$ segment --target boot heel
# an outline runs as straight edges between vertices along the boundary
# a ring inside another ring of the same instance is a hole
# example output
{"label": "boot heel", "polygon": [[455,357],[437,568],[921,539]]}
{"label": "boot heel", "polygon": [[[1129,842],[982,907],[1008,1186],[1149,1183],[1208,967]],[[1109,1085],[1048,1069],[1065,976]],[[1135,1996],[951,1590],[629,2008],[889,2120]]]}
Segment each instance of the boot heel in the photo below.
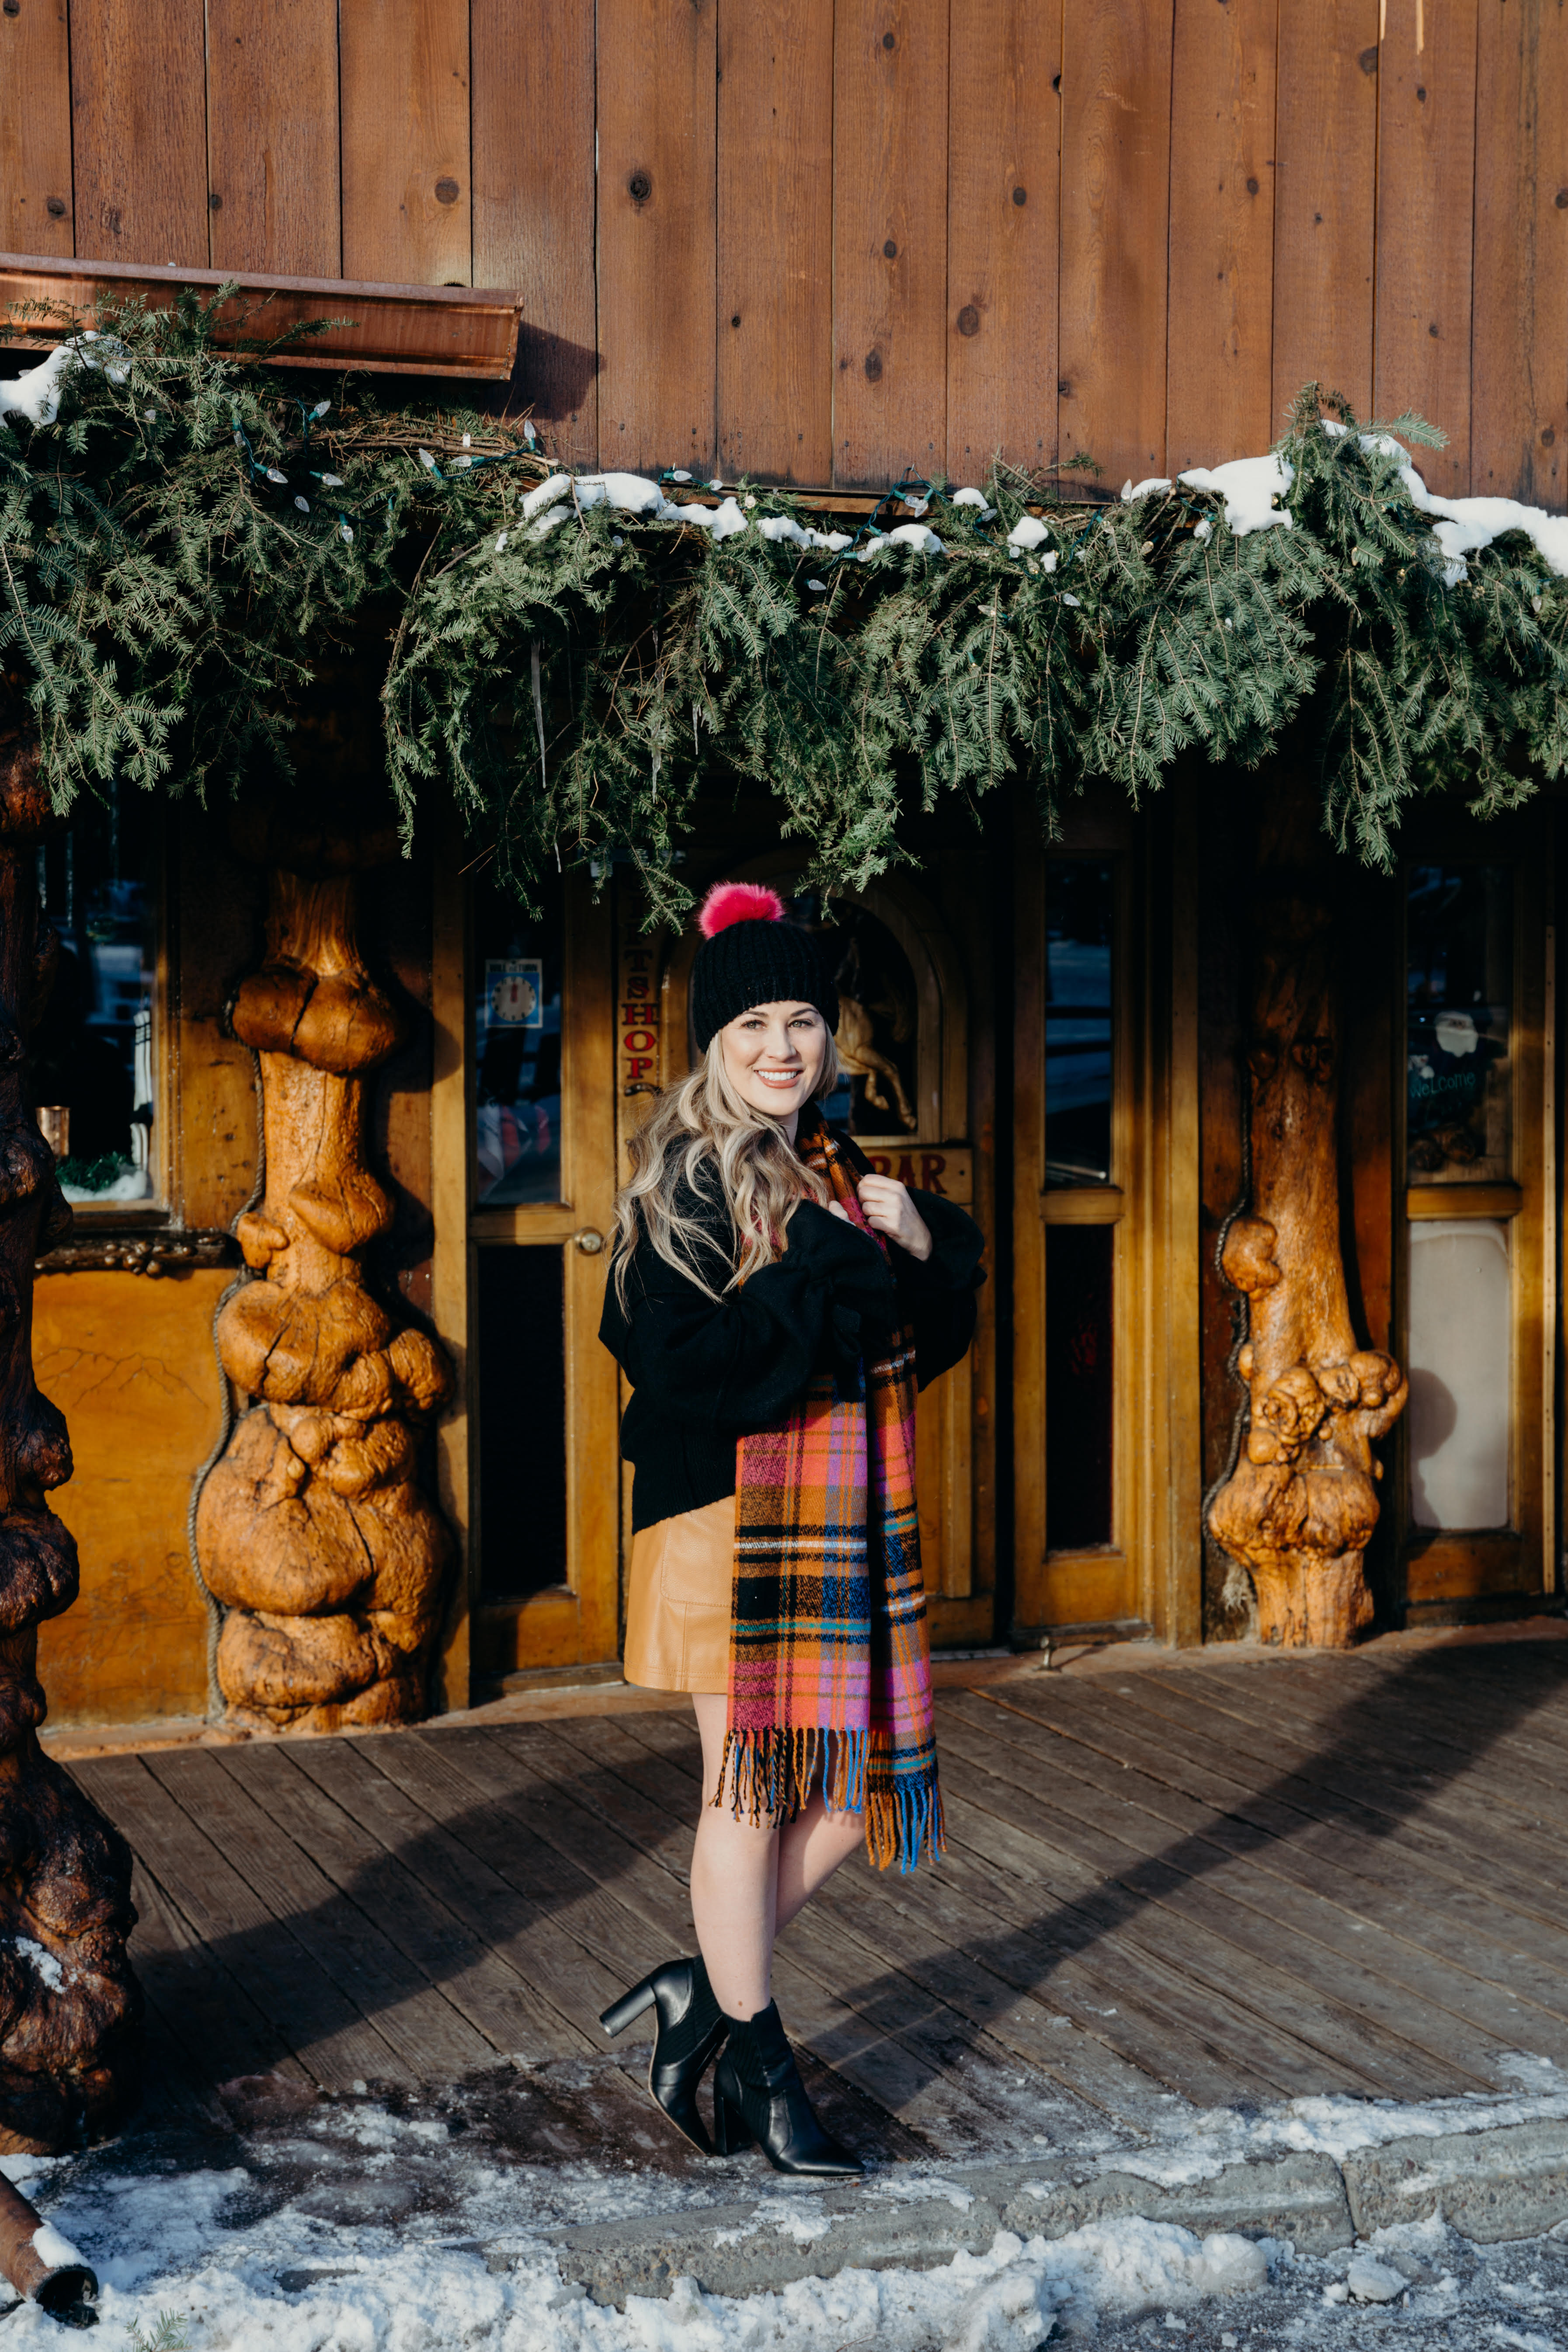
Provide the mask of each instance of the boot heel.
{"label": "boot heel", "polygon": [[648,1977],[631,1989],[601,2014],[600,2023],[608,2037],[615,2038],[655,2002],[655,1990],[652,1979]]}
{"label": "boot heel", "polygon": [[714,2089],[714,2147],[719,2155],[727,2156],[739,2152],[751,2143],[752,2136],[739,2108],[733,2105],[716,2084]]}

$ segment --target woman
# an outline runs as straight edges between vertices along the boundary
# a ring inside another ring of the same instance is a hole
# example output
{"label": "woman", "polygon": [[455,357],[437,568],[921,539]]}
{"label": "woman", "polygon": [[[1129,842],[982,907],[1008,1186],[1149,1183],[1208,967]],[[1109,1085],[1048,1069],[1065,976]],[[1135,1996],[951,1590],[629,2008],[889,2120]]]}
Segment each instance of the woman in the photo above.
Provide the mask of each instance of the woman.
{"label": "woman", "polygon": [[952,1204],[875,1174],[818,1109],[837,1083],[837,994],[811,935],[787,922],[773,891],[726,883],[707,898],[690,990],[699,1069],[662,1096],[632,1146],[633,1177],[617,1202],[617,1231],[601,1335],[633,1384],[622,1445],[636,1472],[625,1669],[628,1682],[693,1694],[709,1792],[696,1834],[689,1886],[700,1957],[667,1963],[604,2015],[612,2035],[654,2006],[653,2097],[699,2147],[709,2146],[695,2104],[698,2081],[722,2043],[713,2095],[719,2152],[756,2140],[781,2171],[857,2175],[859,2163],[826,2134],[811,2109],[769,1990],[773,1938],[863,1838],[876,1862],[910,1867],[942,1843],[913,1473],[914,1391],[962,1358],[973,1336],[982,1234]]}

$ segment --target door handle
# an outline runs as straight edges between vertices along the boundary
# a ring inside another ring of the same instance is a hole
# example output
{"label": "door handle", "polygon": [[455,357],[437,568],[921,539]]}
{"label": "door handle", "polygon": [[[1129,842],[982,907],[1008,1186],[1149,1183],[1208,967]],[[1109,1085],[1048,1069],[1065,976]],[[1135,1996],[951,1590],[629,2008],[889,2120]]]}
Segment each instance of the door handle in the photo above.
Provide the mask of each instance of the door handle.
{"label": "door handle", "polygon": [[593,1255],[601,1253],[605,1246],[605,1236],[596,1229],[585,1226],[580,1229],[571,1236],[572,1242],[584,1255]]}

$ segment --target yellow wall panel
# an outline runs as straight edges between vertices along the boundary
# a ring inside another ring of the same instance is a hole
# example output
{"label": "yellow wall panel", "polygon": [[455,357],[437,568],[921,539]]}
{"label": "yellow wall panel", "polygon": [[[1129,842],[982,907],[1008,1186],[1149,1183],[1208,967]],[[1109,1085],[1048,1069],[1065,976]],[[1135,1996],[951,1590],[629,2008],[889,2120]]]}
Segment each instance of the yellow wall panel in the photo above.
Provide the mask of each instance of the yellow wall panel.
{"label": "yellow wall panel", "polygon": [[203,1711],[205,1704],[205,1614],[186,1551],[186,1523],[194,1474],[213,1450],[222,1419],[220,1382],[211,1341],[211,1318],[230,1274],[207,1270],[157,1279],[118,1272],[82,1272],[42,1277],[37,1285],[34,1345],[37,1384],[68,1418],[76,1468],[74,1479],[50,1499],[79,1542],[81,1568],[81,1597],[69,1612],[40,1628],[38,1665],[53,1723],[120,1722]]}

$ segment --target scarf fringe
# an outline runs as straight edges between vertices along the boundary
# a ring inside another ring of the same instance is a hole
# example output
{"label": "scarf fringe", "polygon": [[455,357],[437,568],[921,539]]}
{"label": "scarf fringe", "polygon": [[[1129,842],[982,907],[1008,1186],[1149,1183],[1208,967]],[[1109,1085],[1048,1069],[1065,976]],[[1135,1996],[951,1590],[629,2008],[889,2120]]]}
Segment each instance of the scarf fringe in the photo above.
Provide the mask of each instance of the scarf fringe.
{"label": "scarf fringe", "polygon": [[821,1780],[826,1811],[864,1814],[868,1856],[879,1870],[896,1864],[902,1874],[912,1872],[922,1858],[934,1862],[945,1849],[945,1825],[935,1760],[893,1787],[868,1786],[872,1735],[864,1729],[838,1729],[812,1727],[770,1727],[761,1731],[727,1731],[712,1806],[722,1806],[728,1798],[732,1814],[756,1827],[767,1821],[784,1824],[799,1817]]}

